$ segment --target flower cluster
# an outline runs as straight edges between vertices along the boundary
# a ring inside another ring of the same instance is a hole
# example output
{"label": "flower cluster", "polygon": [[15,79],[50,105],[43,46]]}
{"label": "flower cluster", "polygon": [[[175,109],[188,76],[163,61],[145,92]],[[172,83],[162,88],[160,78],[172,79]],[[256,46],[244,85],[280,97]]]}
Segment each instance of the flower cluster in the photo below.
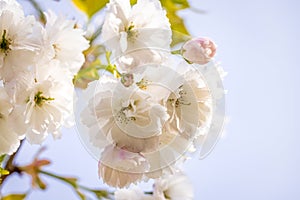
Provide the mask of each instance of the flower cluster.
{"label": "flower cluster", "polygon": [[[180,52],[182,56],[174,55],[170,51],[172,33],[169,21],[158,0],[139,0],[132,7],[129,0],[111,0],[108,5],[102,32],[102,37],[105,47],[112,51],[112,63],[108,64],[115,67],[115,77],[104,73],[101,79],[89,85],[84,97],[87,104],[81,114],[81,121],[86,129],[81,134],[88,134],[88,144],[91,149],[96,149],[95,153],[99,160],[99,176],[110,186],[122,188],[141,181],[151,179],[157,179],[169,174],[174,174],[177,170],[177,165],[186,159],[190,152],[194,152],[200,140],[207,135],[212,122],[214,101],[211,89],[199,68],[207,68],[214,65],[212,59],[216,50],[216,46],[211,40],[204,38],[191,40],[185,44]],[[130,191],[136,195],[140,192]],[[178,199],[191,199],[193,198],[182,198]]]}
{"label": "flower cluster", "polygon": [[[98,160],[98,174],[107,185],[119,188],[113,195],[116,200],[130,199],[135,200],[170,200],[183,199],[190,200],[194,198],[191,183],[178,169],[181,164],[197,151],[201,159],[208,154],[217,141],[224,119],[224,92],[222,86],[222,68],[213,61],[216,51],[216,44],[206,37],[191,38],[180,44],[187,36],[174,35],[174,20],[170,25],[168,5],[163,4],[164,9],[159,0],[111,0],[107,5],[104,20],[96,16],[87,24],[88,28],[92,23],[101,24],[92,34],[86,34],[75,22],[56,15],[50,11],[44,13],[40,12],[41,20],[25,15],[23,9],[16,0],[0,0],[0,159],[4,158],[3,154],[11,155],[18,150],[21,140],[25,139],[32,144],[40,144],[50,135],[58,139],[61,135],[61,128],[72,126],[76,118],[81,139],[88,149]],[[154,178],[153,192],[145,192],[131,185]],[[13,167],[36,177],[43,171],[37,169],[32,173],[31,166],[38,166],[34,163],[25,167]],[[78,103],[74,110],[74,85],[84,87],[89,83],[86,91],[78,91]],[[111,193],[80,187],[100,197],[110,197]],[[76,181],[71,184],[81,198]],[[70,179],[51,175],[70,184]],[[39,7],[34,1],[30,1],[39,12]],[[169,2],[172,8],[181,3]],[[14,155],[9,157],[7,163],[13,162]],[[88,2],[78,1],[81,6]],[[42,160],[43,165],[50,162]],[[52,173],[43,172],[44,176]]]}
{"label": "flower cluster", "polygon": [[84,37],[84,32],[80,29],[76,27],[74,22],[57,16],[52,12],[44,13],[46,20],[45,24],[40,23],[32,16],[25,16],[22,7],[14,0],[0,0],[0,77],[1,81],[0,92],[0,155],[5,154],[11,154],[16,151],[22,139],[25,138],[31,143],[40,144],[50,133],[56,138],[60,136],[60,130],[62,126],[70,126],[73,122],[73,95],[74,87],[72,81],[73,77],[81,67],[84,61],[84,56],[81,52],[89,47],[89,43]]}

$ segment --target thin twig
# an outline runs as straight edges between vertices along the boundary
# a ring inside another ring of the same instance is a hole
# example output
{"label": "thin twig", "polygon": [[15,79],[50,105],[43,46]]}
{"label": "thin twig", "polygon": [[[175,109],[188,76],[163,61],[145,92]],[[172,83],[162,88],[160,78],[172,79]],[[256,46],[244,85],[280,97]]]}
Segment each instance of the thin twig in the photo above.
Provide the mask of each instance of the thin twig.
{"label": "thin twig", "polygon": [[199,9],[194,7],[190,7],[189,10],[191,10],[191,11],[196,13],[199,14],[207,14],[207,11],[205,10]]}
{"label": "thin twig", "polygon": [[97,190],[89,188],[85,186],[83,186],[77,183],[77,179],[75,182],[70,179],[63,177],[60,176],[46,171],[40,170],[39,173],[53,178],[64,182],[72,186],[76,191],[78,188],[95,194],[100,192],[104,195],[106,196],[102,196],[108,198],[109,195],[113,195],[114,194],[110,192],[105,190]]}
{"label": "thin twig", "polygon": [[34,0],[28,0],[37,12],[38,12],[39,16],[41,22],[45,24],[46,22],[46,18],[44,14],[43,10],[38,3]]}
{"label": "thin twig", "polygon": [[91,44],[93,44],[94,40],[98,38],[102,31],[102,27],[103,25],[104,24],[100,25],[91,37],[90,39],[89,37],[90,43]]}
{"label": "thin twig", "polygon": [[12,174],[16,172],[20,172],[18,168],[17,166],[16,168],[15,162],[14,164],[16,156],[19,152],[21,149],[22,143],[23,145],[24,140],[22,140],[19,147],[16,152],[11,155],[7,161],[4,167],[4,169],[8,170],[9,172],[9,174],[7,175],[5,175],[1,177],[2,181],[0,185],[0,192],[1,190],[3,185],[7,177],[8,177]]}

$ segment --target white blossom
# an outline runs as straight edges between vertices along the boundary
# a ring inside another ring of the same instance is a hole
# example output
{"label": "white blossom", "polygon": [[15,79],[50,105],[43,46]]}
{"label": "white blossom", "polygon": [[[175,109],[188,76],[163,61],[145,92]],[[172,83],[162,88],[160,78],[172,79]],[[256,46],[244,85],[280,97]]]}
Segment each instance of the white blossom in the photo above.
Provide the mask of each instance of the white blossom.
{"label": "white blossom", "polygon": [[[47,136],[50,133],[56,138],[60,136],[60,128],[63,126],[69,126],[73,113],[73,86],[71,80],[65,79],[65,72],[59,67],[57,62],[54,61],[45,66],[45,69],[40,69],[37,65],[35,70],[18,74],[15,78],[4,86],[17,106],[20,116],[24,116],[24,122],[27,126],[26,137],[30,143],[40,144]],[[52,69],[50,70],[44,70],[46,69]]]}
{"label": "white blossom", "polygon": [[20,18],[24,18],[24,12],[22,6],[15,0],[0,0],[0,16],[3,11],[7,10],[12,12]]}
{"label": "white blossom", "polygon": [[162,178],[161,178],[155,181],[154,186],[154,196],[156,200],[193,200],[194,198],[194,194],[193,187],[188,177],[183,174],[179,173],[170,176]]}
{"label": "white blossom", "polygon": [[0,140],[0,155],[7,154],[11,155],[13,153],[17,150],[20,144],[20,140],[23,138],[23,134],[19,132],[20,125],[19,117],[15,114],[17,113],[13,112],[14,107],[10,100],[10,99],[3,87],[0,87]]}
{"label": "white blossom", "polygon": [[155,200],[153,196],[148,195],[144,194],[144,193],[141,189],[137,187],[132,187],[134,188],[126,189],[120,189],[116,191],[115,192],[114,194],[115,200],[148,200]]}
{"label": "white blossom", "polygon": [[54,59],[59,61],[62,66],[68,70],[72,76],[76,75],[79,70],[82,66],[85,60],[83,53],[89,46],[89,42],[85,39],[83,29],[77,28],[75,22],[64,18],[59,16],[56,16],[55,13],[49,11],[49,12],[45,13],[46,18],[46,22],[44,34],[44,45],[46,49],[43,53],[50,59]]}
{"label": "white blossom", "polygon": [[[209,118],[211,114],[211,108],[210,102],[211,98],[210,93],[201,75],[197,70],[191,69],[183,74],[184,78],[184,82],[179,86],[175,92],[170,95],[166,103],[170,117],[168,122],[165,127],[166,131],[169,133],[177,132],[184,136],[188,138],[192,137],[197,133],[197,129],[205,125]],[[185,65],[183,62],[181,65]]]}
{"label": "white blossom", "polygon": [[[113,79],[100,79],[98,83],[100,85],[96,88],[101,88],[100,91],[95,91],[94,97],[90,101],[88,111],[82,114],[83,123],[87,125],[92,131],[90,133],[92,138],[104,138],[98,135],[104,135],[110,143],[114,143],[119,147],[132,152],[143,152],[152,151],[158,145],[158,137],[161,133],[162,128],[164,123],[168,118],[165,108],[153,99],[147,91],[141,90],[137,85],[127,88],[120,83]],[[86,120],[91,118],[91,115],[95,120],[92,121]]]}
{"label": "white blossom", "polygon": [[[150,90],[157,98],[162,100],[160,103],[166,107],[169,117],[167,121],[162,128],[162,134],[159,135],[158,141],[158,145],[155,151],[145,154],[145,156],[150,164],[150,170],[146,174],[147,177],[152,178],[158,178],[165,174],[172,174],[174,171],[174,166],[182,159],[186,159],[189,153],[194,152],[194,147],[193,143],[200,133],[200,129],[209,125],[211,116],[211,103],[210,105],[211,97],[201,73],[185,62],[181,62],[178,64],[176,60],[171,59],[160,67],[161,68],[147,66],[147,68],[143,74],[144,79],[148,80],[149,84],[147,90]],[[158,85],[164,86],[159,88]]]}
{"label": "white blossom", "polygon": [[4,10],[0,15],[0,77],[6,81],[11,80],[16,73],[27,70],[28,66],[36,62],[37,55],[37,51],[40,47],[33,37],[33,29],[36,23],[37,23],[33,16],[21,18],[13,12],[9,10]]}
{"label": "white blossom", "polygon": [[143,173],[149,169],[149,165],[146,160],[141,154],[137,153],[133,153],[117,147],[113,145],[108,145],[102,153],[101,158],[99,162],[99,176],[103,178],[104,182],[111,186],[122,188],[128,186],[132,183],[139,181],[143,177]]}
{"label": "white blossom", "polygon": [[114,57],[118,59],[119,66],[123,70],[127,71],[141,64],[156,62],[161,62],[165,56],[165,51],[169,50],[171,42],[171,31],[170,24],[165,12],[162,8],[160,2],[157,0],[139,0],[132,8],[129,0],[111,0],[107,7],[107,11],[102,31],[102,38],[107,48],[113,52]]}

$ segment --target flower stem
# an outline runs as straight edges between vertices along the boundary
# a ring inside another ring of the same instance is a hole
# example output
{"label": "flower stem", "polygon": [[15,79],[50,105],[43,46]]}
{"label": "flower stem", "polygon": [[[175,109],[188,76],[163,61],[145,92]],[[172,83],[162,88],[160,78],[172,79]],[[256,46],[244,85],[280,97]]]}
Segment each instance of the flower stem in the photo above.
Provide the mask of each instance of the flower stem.
{"label": "flower stem", "polygon": [[43,174],[56,179],[63,181],[69,184],[74,187],[75,187],[73,183],[69,180],[65,178],[52,173],[46,171],[40,170],[39,173]]}
{"label": "flower stem", "polygon": [[151,195],[153,195],[153,192],[151,191],[146,192],[145,190],[144,194]]}
{"label": "flower stem", "polygon": [[85,190],[85,191],[93,193],[98,197],[102,197],[109,198],[110,195],[112,195],[114,194],[106,190],[97,190],[89,188],[85,186],[83,186],[77,183],[77,179],[73,178],[71,178],[63,177],[53,173],[41,170],[38,171],[42,174],[64,182],[68,184],[75,189],[76,192],[79,189]]}
{"label": "flower stem", "polygon": [[110,64],[108,65],[100,65],[95,68],[98,70],[105,70],[109,72],[115,76],[116,78],[120,78],[121,76],[121,74],[117,69],[115,65]]}
{"label": "flower stem", "polygon": [[189,10],[191,10],[191,11],[196,13],[199,14],[207,14],[207,11],[197,8],[193,7],[190,7]]}
{"label": "flower stem", "polygon": [[172,54],[181,54],[182,52],[182,50],[181,49],[177,50],[171,51]]}

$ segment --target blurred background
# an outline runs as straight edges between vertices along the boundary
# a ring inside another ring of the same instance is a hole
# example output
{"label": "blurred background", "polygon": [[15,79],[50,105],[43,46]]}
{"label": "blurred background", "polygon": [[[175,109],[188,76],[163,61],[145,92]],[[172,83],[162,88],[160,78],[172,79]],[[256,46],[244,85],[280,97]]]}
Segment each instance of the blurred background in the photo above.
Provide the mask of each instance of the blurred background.
{"label": "blurred background", "polygon": [[[229,73],[223,84],[228,91],[226,98],[226,110],[229,122],[225,127],[224,134],[211,154],[203,160],[193,159],[188,161],[184,167],[186,173],[192,181],[195,189],[196,200],[254,200],[281,200],[285,199],[294,200],[300,199],[300,149],[299,106],[300,68],[299,70],[300,48],[300,1],[294,0],[254,0],[250,1],[236,0],[188,0],[193,8],[203,10],[205,14],[200,14],[192,10],[179,13],[185,20],[190,33],[194,36],[207,36],[213,39],[218,45],[218,52],[216,60],[221,61],[224,70]],[[46,169],[62,175],[78,176],[82,185],[99,188],[104,186],[97,174],[97,162],[87,152],[81,143],[75,128],[63,131],[62,139],[55,141],[49,137],[45,144],[47,149],[40,157],[52,159],[52,164]],[[28,199],[32,200],[69,199],[79,199],[72,189],[60,182],[48,178],[45,179],[49,186],[45,192],[37,190],[32,192]],[[41,5],[58,13],[66,14],[70,17],[78,18],[78,12],[69,0],[54,1],[50,0],[40,0]],[[21,178],[15,175],[6,182],[5,193],[28,191],[30,180],[25,176]],[[17,159],[18,163],[30,163],[35,153],[41,146],[32,146],[27,143],[23,147]],[[33,10],[26,0],[19,0],[28,14],[32,14]]]}

